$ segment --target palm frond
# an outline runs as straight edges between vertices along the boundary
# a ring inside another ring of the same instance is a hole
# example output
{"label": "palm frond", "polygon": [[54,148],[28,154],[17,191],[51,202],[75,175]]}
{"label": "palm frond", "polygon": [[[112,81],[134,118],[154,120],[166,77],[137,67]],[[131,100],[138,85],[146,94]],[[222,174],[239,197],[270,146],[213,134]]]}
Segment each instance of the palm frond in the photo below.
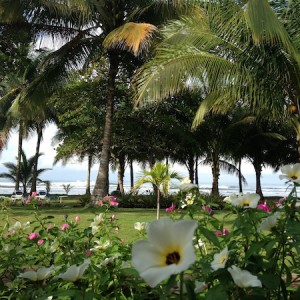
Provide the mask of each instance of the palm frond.
{"label": "palm frond", "polygon": [[101,38],[85,38],[83,34],[78,34],[77,36],[57,50],[47,55],[41,63],[40,67],[42,71],[39,76],[35,78],[23,92],[20,96],[20,103],[23,103],[29,100],[36,105],[43,105],[48,98],[55,91],[66,82],[70,70],[79,68],[83,66],[83,62],[91,55],[92,50],[98,47],[98,43],[101,43]]}
{"label": "palm frond", "polygon": [[252,33],[254,43],[259,44],[264,43],[268,43],[274,45],[279,43],[290,53],[295,54],[295,50],[292,44],[289,36],[286,31],[284,27],[275,14],[267,0],[249,0],[244,8],[245,19]]}
{"label": "palm frond", "polygon": [[4,129],[0,131],[0,154],[4,148],[7,144],[11,134],[11,132],[10,128],[4,128]]}
{"label": "palm frond", "polygon": [[155,26],[147,23],[139,23],[129,22],[116,29],[109,33],[105,39],[103,45],[107,48],[120,48],[124,50],[128,50],[136,56],[147,50],[149,47],[151,38],[153,34],[157,29]]}
{"label": "palm frond", "polygon": [[[220,169],[224,170],[225,171],[229,174],[235,175],[238,176],[240,175],[239,170],[236,166],[228,162],[229,161],[220,160],[219,163]],[[241,174],[241,178],[243,183],[246,185],[247,185],[247,182],[245,177]]]}
{"label": "palm frond", "polygon": [[[151,62],[144,65],[138,73],[134,81],[136,90],[135,104],[144,104],[161,100],[185,90],[195,88],[194,81],[198,83],[200,78],[205,74],[204,82],[202,82],[202,89],[206,86],[211,78],[216,78],[215,82],[212,82],[210,89],[217,86],[223,85],[238,72],[235,65],[223,58],[207,52],[204,52],[188,45],[175,45],[172,47],[160,48],[155,59]],[[219,73],[219,77],[215,76]]]}
{"label": "palm frond", "polygon": [[[1,21],[10,24],[23,24],[23,26],[28,26],[28,21],[30,21],[31,28],[38,29],[40,34],[42,31],[44,34],[48,33],[52,35],[56,26],[57,29],[56,34],[63,34],[70,31],[69,30],[73,28],[79,28],[91,21],[91,13],[92,11],[88,1],[83,0],[51,1],[38,0],[28,1],[15,1],[11,3],[10,1],[1,1]],[[67,28],[67,31],[59,30],[59,28]]]}
{"label": "palm frond", "polygon": [[7,173],[1,173],[0,176],[0,178],[3,178],[11,180],[13,182],[17,181],[16,180],[16,177],[14,175]]}

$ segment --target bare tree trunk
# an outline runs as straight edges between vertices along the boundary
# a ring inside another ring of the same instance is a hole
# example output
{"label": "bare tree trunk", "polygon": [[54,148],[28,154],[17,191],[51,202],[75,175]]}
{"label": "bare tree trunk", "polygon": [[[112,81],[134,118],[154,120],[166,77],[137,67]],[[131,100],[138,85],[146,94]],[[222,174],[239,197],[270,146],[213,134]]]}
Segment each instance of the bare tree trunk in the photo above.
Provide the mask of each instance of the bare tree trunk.
{"label": "bare tree trunk", "polygon": [[159,188],[155,187],[157,188],[157,220],[161,219],[160,218],[160,192]]}
{"label": "bare tree trunk", "polygon": [[212,189],[211,194],[214,195],[219,195],[219,180],[220,172],[219,163],[219,159],[217,158],[213,158],[212,167],[212,174],[213,178]]}
{"label": "bare tree trunk", "polygon": [[102,198],[108,194],[109,190],[109,165],[111,145],[112,129],[113,106],[114,102],[115,90],[115,81],[118,69],[118,57],[112,51],[109,55],[109,62],[110,64],[108,74],[108,89],[106,107],[106,112],[104,132],[103,142],[101,154],[100,159],[100,165],[95,185],[93,192],[93,197],[94,203],[98,198]]}
{"label": "bare tree trunk", "polygon": [[123,196],[124,194],[124,181],[125,165],[125,158],[122,156],[118,158],[118,189]]}
{"label": "bare tree trunk", "polygon": [[129,161],[130,167],[130,185],[131,191],[134,185],[134,173],[133,166],[133,162],[130,158],[130,163]]}
{"label": "bare tree trunk", "polygon": [[199,186],[198,170],[198,157],[196,157],[195,160],[195,184],[197,184]]}
{"label": "bare tree trunk", "polygon": [[91,195],[90,184],[91,173],[92,161],[92,155],[88,155],[88,163],[87,176],[86,187],[86,191],[85,195],[89,196]]}
{"label": "bare tree trunk", "polygon": [[22,151],[23,133],[23,123],[21,120],[19,126],[18,143],[18,147],[17,162],[16,179],[15,190],[18,191],[20,187],[20,179],[21,173],[20,175],[21,169],[20,170],[21,165],[21,161],[22,157],[21,155]]}
{"label": "bare tree trunk", "polygon": [[193,182],[194,184],[194,167],[195,161],[193,156],[189,156],[187,164],[187,166],[189,174],[189,178],[192,184]]}
{"label": "bare tree trunk", "polygon": [[260,195],[261,199],[265,198],[264,197],[262,192],[261,181],[261,176],[262,168],[260,163],[255,161],[254,160],[253,165],[255,170],[256,180],[256,193]]}
{"label": "bare tree trunk", "polygon": [[[158,195],[159,191],[158,187],[154,184],[152,184],[154,195],[157,197],[155,198],[159,197]],[[155,164],[155,159],[154,157],[150,157],[149,160],[149,164],[151,170],[154,166]]]}
{"label": "bare tree trunk", "polygon": [[37,139],[35,156],[32,173],[31,188],[30,193],[36,192],[37,187],[38,165],[39,154],[41,141],[42,141],[43,132],[43,128],[44,124],[42,123],[38,123],[37,126]]}
{"label": "bare tree trunk", "polygon": [[243,160],[239,159],[238,164],[238,173],[239,177],[238,175],[239,183],[239,192],[241,193],[243,192],[242,179],[241,167],[242,161]]}

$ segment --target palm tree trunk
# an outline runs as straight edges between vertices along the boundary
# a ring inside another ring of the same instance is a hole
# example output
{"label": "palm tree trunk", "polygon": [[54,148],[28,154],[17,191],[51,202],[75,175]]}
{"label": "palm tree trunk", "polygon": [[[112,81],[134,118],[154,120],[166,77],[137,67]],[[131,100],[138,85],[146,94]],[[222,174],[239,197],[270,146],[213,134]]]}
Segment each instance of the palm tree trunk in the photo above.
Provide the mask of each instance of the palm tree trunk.
{"label": "palm tree trunk", "polygon": [[38,125],[37,123],[37,141],[36,146],[35,159],[33,167],[31,184],[31,188],[30,193],[36,192],[37,186],[37,179],[38,173],[37,175],[38,165],[38,161],[40,148],[41,140],[42,142],[43,128],[44,124],[43,123],[39,123]]}
{"label": "palm tree trunk", "polygon": [[256,193],[260,195],[261,199],[265,198],[264,197],[262,192],[261,181],[261,176],[262,168],[260,163],[255,161],[254,160],[253,165],[255,170],[256,180]]}
{"label": "palm tree trunk", "polygon": [[131,191],[134,185],[134,173],[133,166],[133,162],[130,158],[130,163],[129,161],[130,167],[130,185]]}
{"label": "palm tree trunk", "polygon": [[239,187],[239,192],[242,193],[243,191],[242,182],[242,178],[241,167],[242,161],[243,160],[239,159],[238,164],[238,171]]}
{"label": "palm tree trunk", "polygon": [[110,64],[108,74],[108,89],[106,107],[106,112],[104,132],[102,149],[100,159],[100,165],[95,185],[93,192],[93,201],[95,202],[98,198],[102,198],[108,194],[109,190],[109,165],[111,145],[112,129],[113,106],[114,102],[115,90],[115,82],[116,76],[118,69],[118,57],[111,52],[109,55],[109,62]]}
{"label": "palm tree trunk", "polygon": [[88,155],[88,163],[87,176],[86,187],[86,191],[85,195],[89,196],[91,195],[90,184],[91,173],[92,161],[92,155]]}
{"label": "palm tree trunk", "polygon": [[161,219],[160,218],[160,191],[158,187],[157,189],[157,220]]}
{"label": "palm tree trunk", "polygon": [[212,174],[213,178],[212,189],[211,194],[214,195],[219,195],[219,179],[220,173],[219,162],[218,158],[214,158],[213,156],[212,169]]}
{"label": "palm tree trunk", "polygon": [[193,182],[194,184],[194,165],[195,163],[194,158],[193,156],[189,156],[188,160],[188,164],[187,165],[189,174],[189,178],[192,184]]}
{"label": "palm tree trunk", "polygon": [[21,167],[21,160],[22,156],[21,155],[22,151],[23,133],[23,123],[21,120],[19,126],[18,143],[18,147],[17,164],[16,177],[15,190],[18,191],[20,187]]}
{"label": "palm tree trunk", "polygon": [[195,184],[197,184],[199,186],[198,170],[198,158],[196,155],[195,162]]}
{"label": "palm tree trunk", "polygon": [[124,194],[124,182],[125,164],[125,160],[124,156],[120,156],[118,160],[118,189],[123,196]]}
{"label": "palm tree trunk", "polygon": [[[158,192],[159,194],[159,190],[158,187],[154,184],[152,183],[153,190],[154,194],[156,197],[157,198],[159,197]],[[153,168],[155,164],[155,159],[153,156],[149,158],[149,163],[150,169],[154,169]]]}

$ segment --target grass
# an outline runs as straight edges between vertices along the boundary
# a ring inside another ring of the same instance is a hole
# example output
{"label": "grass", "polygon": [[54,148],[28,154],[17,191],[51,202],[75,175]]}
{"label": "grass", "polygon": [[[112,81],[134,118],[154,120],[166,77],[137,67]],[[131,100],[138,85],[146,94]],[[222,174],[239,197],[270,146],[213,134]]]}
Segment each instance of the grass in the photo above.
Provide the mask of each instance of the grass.
{"label": "grass", "polygon": [[[23,223],[35,220],[35,214],[37,211],[41,218],[48,216],[54,216],[53,223],[57,226],[59,226],[65,222],[67,216],[68,221],[74,221],[76,216],[80,216],[81,220],[78,225],[83,228],[89,226],[95,216],[99,214],[102,210],[98,207],[81,207],[79,204],[78,197],[70,196],[62,201],[62,204],[57,200],[51,200],[50,206],[44,206],[36,210],[29,206],[24,206],[19,203],[13,206],[3,206],[0,212],[0,228],[3,228],[8,222],[10,227],[17,221]],[[134,223],[138,221],[141,222],[149,222],[156,219],[156,209],[130,208],[117,208],[112,210],[106,215],[109,217],[115,214],[119,225],[119,232],[118,234],[120,238],[124,238],[126,242],[131,242],[136,240],[140,237],[138,231],[134,230]],[[230,229],[233,221],[232,216],[229,220],[226,216],[225,218],[226,212],[218,211],[215,215],[216,218],[225,223],[226,228]],[[165,210],[161,210],[161,217],[164,217],[168,215]]]}
{"label": "grass", "polygon": [[[64,201],[60,204],[59,201],[52,201],[50,207],[43,207],[37,210],[34,209],[28,206],[23,206],[19,203],[13,206],[4,206],[0,212],[0,228],[3,228],[8,222],[10,227],[12,225],[17,221],[24,222],[36,220],[34,215],[37,211],[41,218],[48,216],[54,216],[53,223],[57,226],[59,226],[65,222],[66,215],[68,221],[74,221],[76,216],[80,216],[81,220],[78,225],[81,227],[88,227],[95,216],[101,212],[101,208],[97,207],[79,207],[78,200],[70,198]],[[156,209],[146,209],[134,208],[130,209],[122,208],[117,208],[111,211],[106,215],[109,217],[114,214],[115,214],[120,227],[118,235],[126,241],[131,242],[138,238],[138,232],[134,228],[134,223],[138,221],[143,222],[149,222],[156,219]],[[162,217],[166,216],[166,212],[162,209],[161,214]]]}

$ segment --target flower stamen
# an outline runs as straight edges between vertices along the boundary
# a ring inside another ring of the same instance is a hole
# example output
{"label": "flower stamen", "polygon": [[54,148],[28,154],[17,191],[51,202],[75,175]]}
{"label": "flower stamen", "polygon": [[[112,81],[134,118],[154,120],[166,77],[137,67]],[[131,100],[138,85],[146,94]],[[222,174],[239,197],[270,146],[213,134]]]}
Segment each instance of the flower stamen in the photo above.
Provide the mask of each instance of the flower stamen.
{"label": "flower stamen", "polygon": [[178,252],[176,251],[173,252],[168,254],[166,258],[166,264],[169,265],[174,264],[178,264],[180,260],[180,256]]}

